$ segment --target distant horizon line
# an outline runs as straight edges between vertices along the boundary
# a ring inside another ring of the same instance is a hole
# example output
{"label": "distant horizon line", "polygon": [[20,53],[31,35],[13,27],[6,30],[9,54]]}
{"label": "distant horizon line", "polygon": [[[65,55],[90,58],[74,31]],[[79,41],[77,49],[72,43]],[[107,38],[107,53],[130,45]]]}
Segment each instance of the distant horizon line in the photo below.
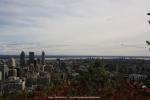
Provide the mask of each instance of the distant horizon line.
{"label": "distant horizon line", "polygon": [[[48,54],[46,55],[45,53],[45,57],[49,58],[60,57],[121,57],[119,58],[127,57],[140,58],[150,58],[150,56],[146,55],[148,56],[143,56],[139,55],[141,56],[129,55],[73,55],[65,54],[61,54],[55,55],[57,54],[51,55],[53,54]],[[20,57],[20,54],[0,54],[0,58],[3,57]],[[42,56],[39,54],[35,54],[35,58],[36,57]],[[27,53],[26,57],[30,56],[28,54]]]}

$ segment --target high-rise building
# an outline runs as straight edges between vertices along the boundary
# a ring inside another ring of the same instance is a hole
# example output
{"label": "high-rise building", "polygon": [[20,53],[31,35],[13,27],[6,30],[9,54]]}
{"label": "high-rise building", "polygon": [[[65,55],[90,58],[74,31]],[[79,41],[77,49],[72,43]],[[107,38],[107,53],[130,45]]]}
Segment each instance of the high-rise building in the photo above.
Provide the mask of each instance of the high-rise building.
{"label": "high-rise building", "polygon": [[25,66],[25,52],[23,50],[20,55],[20,66],[23,67]]}
{"label": "high-rise building", "polygon": [[45,52],[43,50],[41,58],[41,64],[44,65],[45,65]]}
{"label": "high-rise building", "polygon": [[2,76],[2,80],[6,80],[8,76],[8,72],[9,68],[7,66],[4,61],[0,61],[0,71],[2,74],[1,78]]}
{"label": "high-rise building", "polygon": [[32,64],[34,64],[34,52],[29,52],[29,65]]}
{"label": "high-rise building", "polygon": [[15,68],[16,66],[16,62],[14,58],[10,58],[12,59],[9,59],[8,63],[8,67],[11,68]]}
{"label": "high-rise building", "polygon": [[59,59],[57,59],[58,65],[60,69],[61,66],[61,60]]}
{"label": "high-rise building", "polygon": [[40,65],[41,63],[41,59],[39,58],[37,58],[37,64]]}

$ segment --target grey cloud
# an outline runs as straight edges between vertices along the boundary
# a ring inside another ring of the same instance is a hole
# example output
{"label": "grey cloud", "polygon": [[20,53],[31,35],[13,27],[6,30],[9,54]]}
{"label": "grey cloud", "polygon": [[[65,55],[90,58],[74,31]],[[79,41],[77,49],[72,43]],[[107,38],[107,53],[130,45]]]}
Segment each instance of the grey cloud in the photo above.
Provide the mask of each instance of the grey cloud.
{"label": "grey cloud", "polygon": [[59,53],[89,54],[110,54],[119,55],[123,54],[136,55],[148,55],[144,48],[133,48],[125,46],[121,46],[120,43],[138,45],[136,44],[140,43],[140,47],[143,45],[143,41],[148,40],[149,34],[149,28],[148,23],[144,20],[146,20],[145,14],[148,10],[150,1],[146,0],[141,1],[139,0],[0,0],[0,42],[7,42],[5,43],[0,43],[3,48],[1,50],[3,53],[3,49],[9,52],[15,53],[13,52],[19,51],[23,49],[27,51],[29,50],[33,50],[37,51],[44,50],[48,51],[50,53]]}
{"label": "grey cloud", "polygon": [[0,42],[0,44],[2,48],[0,49],[13,50],[22,50],[20,49],[26,50],[30,50],[28,51],[32,50],[37,49],[35,50],[39,49],[40,50],[42,48],[46,50],[47,49],[61,49],[68,46],[70,45],[60,44],[46,44],[46,45],[39,43],[33,43],[35,42],[31,43],[32,42],[28,43],[30,42],[26,43],[22,42],[23,43],[19,42],[21,43],[17,42],[19,43],[15,42]]}

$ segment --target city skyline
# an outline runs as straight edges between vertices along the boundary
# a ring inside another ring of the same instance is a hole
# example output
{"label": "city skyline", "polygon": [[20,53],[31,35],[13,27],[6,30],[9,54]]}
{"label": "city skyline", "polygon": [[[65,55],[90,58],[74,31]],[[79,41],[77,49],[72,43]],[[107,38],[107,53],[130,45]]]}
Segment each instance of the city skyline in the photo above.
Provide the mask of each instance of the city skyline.
{"label": "city skyline", "polygon": [[29,52],[30,51],[34,51],[39,54],[44,51],[49,55],[103,55],[142,56],[149,56],[150,54],[146,45],[145,41],[150,39],[150,26],[148,25],[148,21],[150,18],[145,14],[150,12],[149,7],[150,0],[146,0],[98,0],[44,0],[0,0],[0,44],[1,48],[0,50],[0,54],[20,54],[21,51]]}

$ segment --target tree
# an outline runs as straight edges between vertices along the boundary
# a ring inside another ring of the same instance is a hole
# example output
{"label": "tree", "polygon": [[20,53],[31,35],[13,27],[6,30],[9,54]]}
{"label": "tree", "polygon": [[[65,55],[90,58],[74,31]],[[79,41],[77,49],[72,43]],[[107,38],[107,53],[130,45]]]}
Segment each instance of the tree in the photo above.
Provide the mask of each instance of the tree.
{"label": "tree", "polygon": [[85,88],[88,90],[89,90],[90,93],[88,94],[94,95],[98,93],[99,89],[103,90],[104,87],[108,87],[110,84],[110,76],[109,72],[105,70],[104,65],[103,65],[101,60],[98,59],[93,62],[95,63],[92,63],[88,69],[88,72],[81,72],[77,78],[78,81],[81,82],[81,83],[84,87]]}

